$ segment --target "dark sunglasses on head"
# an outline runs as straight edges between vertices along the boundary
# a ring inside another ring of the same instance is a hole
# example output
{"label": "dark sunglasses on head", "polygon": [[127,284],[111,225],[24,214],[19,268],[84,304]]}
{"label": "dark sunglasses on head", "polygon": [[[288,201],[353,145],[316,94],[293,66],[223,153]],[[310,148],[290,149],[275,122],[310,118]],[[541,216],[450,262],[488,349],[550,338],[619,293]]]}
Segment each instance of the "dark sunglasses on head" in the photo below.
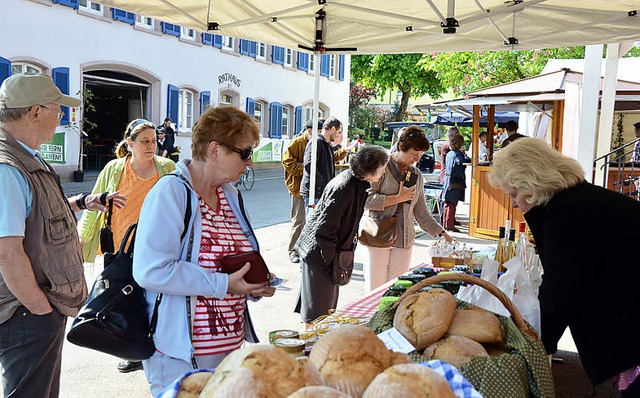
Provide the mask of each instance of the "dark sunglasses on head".
{"label": "dark sunglasses on head", "polygon": [[230,150],[231,150],[236,153],[239,154],[242,161],[247,161],[252,156],[254,148],[252,148],[242,149],[231,146],[227,144],[222,144]]}

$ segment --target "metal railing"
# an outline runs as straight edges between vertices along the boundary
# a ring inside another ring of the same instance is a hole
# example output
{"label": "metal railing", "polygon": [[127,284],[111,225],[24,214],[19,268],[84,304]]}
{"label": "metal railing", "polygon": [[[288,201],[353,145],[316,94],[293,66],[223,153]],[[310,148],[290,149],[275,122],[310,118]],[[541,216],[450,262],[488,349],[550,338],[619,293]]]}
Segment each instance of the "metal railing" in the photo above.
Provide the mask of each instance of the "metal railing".
{"label": "metal railing", "polygon": [[[634,148],[636,143],[640,141],[640,137],[630,142],[614,149],[606,154],[599,157],[594,160],[594,168],[600,160],[604,162],[600,167],[603,171],[603,187],[608,188],[609,169],[615,167],[616,169],[616,177],[612,184],[615,190],[628,196],[635,197],[636,200],[640,200],[640,196],[638,192],[639,185],[637,181],[640,179],[640,163],[637,159],[633,159]],[[625,161],[630,154],[633,161]],[[627,149],[631,146],[631,150]]]}

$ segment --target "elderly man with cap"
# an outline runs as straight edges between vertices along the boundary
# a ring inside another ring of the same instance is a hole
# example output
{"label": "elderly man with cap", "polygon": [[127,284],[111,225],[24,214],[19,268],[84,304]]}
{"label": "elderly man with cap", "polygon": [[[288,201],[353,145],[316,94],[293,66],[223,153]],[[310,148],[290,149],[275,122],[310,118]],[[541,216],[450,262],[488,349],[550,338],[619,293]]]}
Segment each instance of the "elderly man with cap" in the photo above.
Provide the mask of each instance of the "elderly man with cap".
{"label": "elderly man with cap", "polygon": [[[306,218],[305,202],[300,193],[300,186],[303,174],[304,168],[303,162],[305,149],[313,133],[312,129],[313,125],[312,119],[306,123],[306,129],[290,143],[283,155],[282,161],[285,183],[290,193],[291,203],[291,218],[292,224],[290,236],[290,242],[288,248],[290,261],[294,263],[299,263],[300,259],[294,247],[304,226]],[[322,131],[324,119],[318,120],[317,131]]]}
{"label": "elderly man with cap", "polygon": [[83,273],[82,256],[76,226],[75,212],[85,208],[105,211],[106,200],[114,199],[114,205],[121,207],[126,199],[118,193],[89,195],[81,195],[68,199],[64,197],[58,176],[36,151],[41,144],[51,140],[62,116],[61,106],[78,107],[81,100],[62,94],[49,76],[38,74],[17,74],[6,79],[0,87],[0,184],[4,191],[0,207],[0,336],[0,364],[3,369],[4,396],[37,397],[57,397],[59,393],[62,345],[67,316],[75,316],[86,299],[87,289]]}

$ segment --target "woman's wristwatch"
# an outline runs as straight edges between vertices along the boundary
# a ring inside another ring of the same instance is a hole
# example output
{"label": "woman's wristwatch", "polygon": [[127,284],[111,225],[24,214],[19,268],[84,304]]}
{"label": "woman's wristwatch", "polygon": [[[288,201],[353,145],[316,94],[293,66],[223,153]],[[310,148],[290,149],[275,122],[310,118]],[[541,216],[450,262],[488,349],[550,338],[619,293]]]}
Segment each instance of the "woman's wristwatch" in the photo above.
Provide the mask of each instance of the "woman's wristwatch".
{"label": "woman's wristwatch", "polygon": [[443,228],[439,234],[438,233],[437,237],[442,237],[445,233],[445,229]]}

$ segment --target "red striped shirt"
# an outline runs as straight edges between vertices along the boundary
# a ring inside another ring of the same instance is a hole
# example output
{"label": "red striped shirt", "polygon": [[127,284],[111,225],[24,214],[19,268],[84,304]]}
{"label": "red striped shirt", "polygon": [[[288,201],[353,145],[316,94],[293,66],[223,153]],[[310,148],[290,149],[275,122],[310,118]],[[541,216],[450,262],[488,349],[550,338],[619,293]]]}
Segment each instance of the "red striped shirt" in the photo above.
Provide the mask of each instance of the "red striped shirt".
{"label": "red striped shirt", "polygon": [[[194,322],[192,339],[196,356],[219,354],[232,351],[240,347],[244,340],[244,313],[246,306],[246,296],[227,294],[225,298],[221,300],[213,298],[198,297]],[[221,187],[216,190],[218,196],[219,210],[215,213],[202,198],[198,199],[203,222],[199,257],[198,262],[200,266],[213,272],[218,272],[222,258],[228,255],[254,250],[242,230],[225,197]]]}

